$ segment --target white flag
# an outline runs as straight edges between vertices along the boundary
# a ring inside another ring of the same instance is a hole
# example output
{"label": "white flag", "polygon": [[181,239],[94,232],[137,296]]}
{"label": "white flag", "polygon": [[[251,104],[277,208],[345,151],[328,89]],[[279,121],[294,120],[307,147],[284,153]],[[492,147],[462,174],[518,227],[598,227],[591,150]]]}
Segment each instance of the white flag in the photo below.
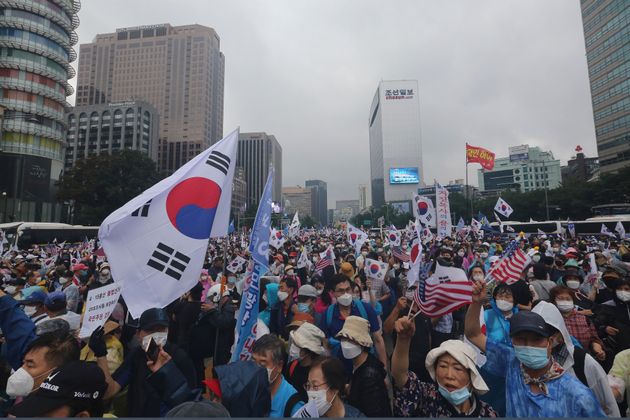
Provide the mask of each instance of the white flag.
{"label": "white flag", "polygon": [[497,212],[493,212],[496,220],[499,226],[499,229],[502,234],[504,231],[503,223],[502,221],[496,213]]}
{"label": "white flag", "polygon": [[247,261],[246,259],[240,256],[236,256],[236,257],[226,268],[229,272],[235,273],[241,270],[244,265]]}
{"label": "white flag", "polygon": [[422,228],[421,233],[421,239],[423,244],[425,244],[433,240],[434,236],[432,232],[428,226],[426,226]]}
{"label": "white flag", "polygon": [[307,251],[303,248],[300,253],[299,258],[297,262],[297,267],[298,269],[302,268],[307,267],[311,264],[308,258]]}
{"label": "white flag", "polygon": [[296,211],[291,224],[289,228],[289,237],[293,238],[299,234],[300,224],[300,222],[298,216],[298,211]]}
{"label": "white flag", "polygon": [[420,266],[423,260],[422,247],[422,236],[421,234],[422,228],[419,222],[416,220],[414,227],[414,232],[412,236],[411,250],[410,255],[410,267],[407,278],[408,279],[408,283],[407,287],[409,288],[417,282],[419,278]]}
{"label": "white flag", "polygon": [[494,210],[501,214],[502,215],[508,219],[513,212],[513,211],[512,207],[504,200],[500,197],[499,197],[495,205]]}
{"label": "white flag", "polygon": [[537,234],[541,237],[539,238],[546,239],[547,237],[547,236],[545,232],[538,228],[537,230]]}
{"label": "white flag", "polygon": [[482,226],[482,223],[478,221],[474,218],[472,218],[471,223],[471,229],[476,233],[480,231]]}
{"label": "white flag", "polygon": [[282,231],[277,230],[273,228],[272,227],[269,241],[269,245],[277,249],[283,248],[282,247],[286,241],[286,239],[283,234]]}
{"label": "white flag", "polygon": [[449,193],[447,189],[443,187],[438,183],[435,184],[436,200],[436,211],[437,235],[440,240],[451,236],[452,230],[452,225],[449,198]]}
{"label": "white flag", "polygon": [[619,234],[621,239],[624,239],[626,235],[626,232],[624,227],[621,221],[618,221],[615,228],[615,231]]}
{"label": "white flag", "polygon": [[396,227],[392,225],[386,229],[386,238],[391,246],[400,246],[401,244],[401,235],[399,231],[395,228]]}
{"label": "white flag", "polygon": [[364,243],[368,240],[368,236],[366,233],[347,222],[347,239],[348,243],[354,247],[356,252],[358,252]]}
{"label": "white flag", "polygon": [[604,235],[615,238],[615,236],[603,223],[601,226],[601,234]]}
{"label": "white flag", "polygon": [[166,306],[197,284],[208,246],[209,238],[226,236],[228,232],[233,177],[236,164],[236,153],[239,131],[235,130],[226,137],[188,162],[169,177],[159,182],[108,216],[99,227],[99,238],[110,263],[113,278],[121,284],[122,294],[133,317],[138,318],[146,309]]}
{"label": "white flag", "polygon": [[319,418],[319,414],[316,400],[311,399],[301,408],[294,414],[293,414],[292,418]]}
{"label": "white flag", "polygon": [[435,209],[432,202],[430,198],[418,195],[414,195],[413,212],[415,218],[420,220],[424,225],[428,225],[431,227],[436,227],[436,214]]}
{"label": "white flag", "polygon": [[366,258],[365,263],[365,273],[368,278],[372,278],[378,280],[384,280],[387,273],[389,267],[388,263],[378,261],[372,259]]}

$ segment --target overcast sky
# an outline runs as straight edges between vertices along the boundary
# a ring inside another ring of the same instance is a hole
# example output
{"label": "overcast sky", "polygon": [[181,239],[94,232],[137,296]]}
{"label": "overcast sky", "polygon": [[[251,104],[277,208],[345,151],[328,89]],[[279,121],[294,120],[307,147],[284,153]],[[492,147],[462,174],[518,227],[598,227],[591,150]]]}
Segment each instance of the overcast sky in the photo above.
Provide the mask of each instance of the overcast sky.
{"label": "overcast sky", "polygon": [[[460,0],[285,0],[83,0],[78,31],[80,43],[91,42],[97,33],[113,32],[115,28],[162,23],[177,25],[197,23],[215,28],[221,39],[221,49],[226,58],[224,135],[239,125],[242,132],[263,131],[275,135],[283,148],[283,186],[304,185],[305,179],[322,179],[328,183],[328,208],[333,208],[337,199],[358,199],[358,184],[369,184],[368,112],[378,81],[390,79],[415,79],[419,80],[424,170],[425,179],[444,182],[465,176],[465,141],[487,148],[505,157],[509,146],[527,143],[551,150],[563,163],[574,154],[575,145],[580,144],[588,157],[596,154],[595,139],[579,1],[575,0]],[[469,168],[470,183],[477,185],[476,164]]]}

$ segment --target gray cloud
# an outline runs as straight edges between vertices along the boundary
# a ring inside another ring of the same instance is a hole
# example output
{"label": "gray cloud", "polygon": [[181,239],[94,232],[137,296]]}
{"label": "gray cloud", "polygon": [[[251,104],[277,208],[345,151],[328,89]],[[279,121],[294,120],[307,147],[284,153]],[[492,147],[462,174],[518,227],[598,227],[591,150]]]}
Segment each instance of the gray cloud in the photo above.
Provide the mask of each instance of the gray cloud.
{"label": "gray cloud", "polygon": [[[329,207],[334,207],[335,199],[358,198],[358,184],[369,184],[368,111],[374,92],[380,79],[415,79],[419,80],[425,176],[430,183],[434,178],[441,182],[464,177],[464,145],[465,141],[494,150],[498,156],[506,156],[508,146],[527,143],[551,150],[565,162],[580,143],[588,156],[596,154],[593,123],[579,4],[573,0],[402,1],[370,0],[257,0],[168,1],[164,0],[86,0],[81,11],[80,42],[90,42],[97,33],[111,32],[117,27],[159,23],[183,24],[198,23],[217,29],[226,59],[225,114],[224,133],[239,125],[242,131],[265,131],[276,136],[284,148],[284,185],[303,184],[305,179],[321,179],[329,183]],[[476,165],[471,165],[469,177],[476,185]]]}

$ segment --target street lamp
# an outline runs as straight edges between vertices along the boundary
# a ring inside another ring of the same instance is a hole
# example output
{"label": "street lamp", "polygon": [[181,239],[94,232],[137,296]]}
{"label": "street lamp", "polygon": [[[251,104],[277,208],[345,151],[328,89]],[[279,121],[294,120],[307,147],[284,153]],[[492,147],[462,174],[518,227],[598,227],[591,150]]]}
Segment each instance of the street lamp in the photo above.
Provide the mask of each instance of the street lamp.
{"label": "street lamp", "polygon": [[5,190],[2,194],[4,202],[3,217],[3,223],[6,223],[7,201],[8,203],[7,193]]}

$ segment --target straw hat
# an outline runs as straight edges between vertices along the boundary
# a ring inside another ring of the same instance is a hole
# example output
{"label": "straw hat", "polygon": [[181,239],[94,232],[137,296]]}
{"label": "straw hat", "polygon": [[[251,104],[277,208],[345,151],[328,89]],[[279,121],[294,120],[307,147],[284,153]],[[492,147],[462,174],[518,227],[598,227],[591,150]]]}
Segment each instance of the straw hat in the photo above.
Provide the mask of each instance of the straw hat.
{"label": "straw hat", "polygon": [[348,277],[348,278],[353,279],[353,278],[355,274],[353,266],[349,263],[345,262],[341,264],[340,268],[340,272]]}
{"label": "straw hat", "polygon": [[314,325],[310,323],[304,323],[296,330],[290,332],[290,336],[293,342],[297,346],[304,349],[307,349],[319,355],[326,355],[326,350],[323,345],[325,338],[324,332]]}
{"label": "straw hat", "polygon": [[364,347],[372,347],[373,342],[369,332],[369,321],[358,316],[348,316],[345,321],[342,329],[336,336],[336,338],[346,338],[355,342]]}
{"label": "straw hat", "polygon": [[477,355],[473,348],[465,342],[458,340],[447,340],[438,347],[430,351],[427,356],[425,362],[425,366],[432,379],[437,382],[435,368],[436,363],[441,356],[447,353],[451,356],[467,369],[470,371],[471,383],[475,392],[480,395],[487,393],[489,389],[487,385],[481,376],[477,369],[475,362]]}

